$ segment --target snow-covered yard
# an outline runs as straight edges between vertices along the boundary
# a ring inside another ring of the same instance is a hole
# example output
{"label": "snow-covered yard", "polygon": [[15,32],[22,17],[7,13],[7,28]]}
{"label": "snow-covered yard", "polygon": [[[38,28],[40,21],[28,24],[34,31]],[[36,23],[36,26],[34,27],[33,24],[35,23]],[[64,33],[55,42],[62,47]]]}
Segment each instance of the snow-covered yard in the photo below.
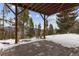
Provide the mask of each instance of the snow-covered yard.
{"label": "snow-covered yard", "polygon": [[54,43],[60,44],[65,47],[72,48],[79,47],[79,34],[62,34],[58,35],[55,35],[47,36],[47,39],[45,40],[56,42]]}
{"label": "snow-covered yard", "polygon": [[24,44],[31,43],[37,41],[41,41],[42,39],[37,40],[36,38],[32,38],[30,39],[24,39],[18,40],[20,41],[16,44],[15,45],[15,40],[13,39],[1,40],[0,41],[0,51],[3,51],[11,48],[19,45]]}
{"label": "snow-covered yard", "polygon": [[[18,44],[13,43],[15,42],[14,39],[2,40],[0,40],[0,50],[5,51],[3,50],[9,49],[16,46],[23,44],[32,43],[33,42],[45,40],[54,42],[58,44],[60,44],[65,47],[72,48],[79,47],[79,35],[77,34],[57,34],[59,35],[54,35],[46,36],[46,39],[36,39],[35,37],[30,39],[23,39],[19,40]],[[37,45],[37,44],[36,43],[36,45]]]}

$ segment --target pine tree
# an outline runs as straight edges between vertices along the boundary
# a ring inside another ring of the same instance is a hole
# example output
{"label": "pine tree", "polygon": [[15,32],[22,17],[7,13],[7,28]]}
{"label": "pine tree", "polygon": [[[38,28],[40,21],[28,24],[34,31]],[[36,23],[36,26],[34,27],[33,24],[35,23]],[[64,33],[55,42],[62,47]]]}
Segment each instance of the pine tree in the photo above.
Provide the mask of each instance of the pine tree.
{"label": "pine tree", "polygon": [[53,25],[51,24],[50,23],[48,31],[48,35],[52,35],[53,33]]}
{"label": "pine tree", "polygon": [[47,30],[48,24],[48,20],[45,20],[45,27]]}
{"label": "pine tree", "polygon": [[75,23],[69,30],[70,33],[75,33],[79,34],[79,21],[76,21]]}
{"label": "pine tree", "polygon": [[[23,31],[27,30],[25,28],[27,25],[24,24],[28,24],[29,15],[29,11],[27,9],[20,14],[18,20],[19,18],[18,22],[19,32],[21,32],[21,38],[24,38],[25,36],[25,32]],[[21,7],[20,9],[22,9]]]}
{"label": "pine tree", "polygon": [[34,28],[34,26],[33,19],[30,17],[29,21],[28,24],[29,22],[29,26],[30,28]]}
{"label": "pine tree", "polygon": [[48,31],[48,20],[45,20],[45,35],[47,35]]}
{"label": "pine tree", "polygon": [[39,38],[41,35],[41,24],[38,24],[37,35]]}
{"label": "pine tree", "polygon": [[75,19],[77,16],[77,12],[76,14],[75,10],[71,9],[69,10],[63,11],[58,14],[57,15],[58,19],[57,23],[59,28],[61,28],[56,32],[63,33],[67,33],[70,27],[73,26],[74,22],[75,24]]}
{"label": "pine tree", "polygon": [[34,25],[32,18],[29,18],[28,23],[27,34],[30,38],[31,37],[35,36]]}

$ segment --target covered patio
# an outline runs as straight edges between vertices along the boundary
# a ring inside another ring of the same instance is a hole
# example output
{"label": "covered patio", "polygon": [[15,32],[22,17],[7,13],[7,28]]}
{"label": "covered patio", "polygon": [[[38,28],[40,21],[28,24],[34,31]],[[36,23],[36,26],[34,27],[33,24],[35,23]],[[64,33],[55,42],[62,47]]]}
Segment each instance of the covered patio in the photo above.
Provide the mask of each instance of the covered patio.
{"label": "covered patio", "polygon": [[[8,4],[5,4],[13,13],[15,16],[15,24],[16,22],[15,27],[15,43],[18,43],[18,29],[17,29],[18,15],[20,14],[25,10],[27,9],[30,10],[40,13],[40,15],[42,18],[44,22],[44,34],[43,38],[45,39],[45,20],[51,15],[62,11],[67,10],[79,5],[79,4],[73,3],[22,3],[24,4],[17,3],[14,3],[10,4],[15,6],[15,12],[12,10]],[[23,8],[24,9],[20,12],[18,12],[18,6]]]}
{"label": "covered patio", "polygon": [[[6,3],[5,4],[8,8],[15,16],[15,29],[14,27],[15,31],[15,35],[14,39],[11,39],[11,40],[11,42],[8,41],[10,41],[10,40],[5,40],[1,41],[0,42],[4,44],[2,44],[2,49],[0,51],[0,55],[10,56],[14,56],[12,55],[17,56],[59,56],[63,55],[66,56],[70,56],[77,55],[75,56],[79,55],[79,42],[78,44],[79,40],[79,35],[77,34],[72,34],[74,33],[70,34],[71,33],[67,34],[68,33],[64,34],[58,34],[52,35],[54,34],[50,35],[47,35],[46,37],[46,29],[45,31],[46,25],[45,27],[46,22],[45,22],[49,16],[50,16],[56,13],[60,13],[60,12],[68,10],[73,8],[79,6],[79,4],[73,3],[22,3],[24,4],[20,3],[9,3],[11,4]],[[22,14],[22,11],[23,13],[26,9],[29,10],[36,12],[40,15],[43,21],[43,33],[44,31],[43,36],[43,38],[39,38],[33,37],[29,39],[27,38],[22,39],[24,40],[19,40],[18,33],[19,33],[18,28],[18,19],[19,21],[18,17],[19,17],[18,15]],[[12,5],[16,8],[14,10],[9,6]],[[20,7],[23,9],[20,11],[18,11],[18,7]],[[7,41],[8,43],[6,44]],[[6,45],[6,47],[4,46]]]}

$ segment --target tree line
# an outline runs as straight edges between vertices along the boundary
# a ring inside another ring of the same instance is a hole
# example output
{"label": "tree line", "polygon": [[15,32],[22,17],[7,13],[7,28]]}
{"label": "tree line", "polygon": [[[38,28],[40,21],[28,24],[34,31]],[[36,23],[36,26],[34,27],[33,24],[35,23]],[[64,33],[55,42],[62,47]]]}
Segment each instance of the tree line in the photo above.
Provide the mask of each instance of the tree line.
{"label": "tree line", "polygon": [[[73,8],[68,10],[62,11],[56,14],[57,18],[57,24],[59,28],[60,29],[54,29],[52,24],[49,24],[48,26],[48,21],[46,18],[45,23],[45,31],[46,31],[45,35],[61,34],[68,33],[79,33],[79,25],[78,27],[79,23],[78,21],[76,21],[74,20],[78,17],[78,13],[77,13],[75,8]],[[40,22],[37,26],[36,24],[36,27],[34,27],[34,23],[32,17],[29,17],[29,10],[26,9],[26,10],[21,13],[18,17],[18,38],[21,39],[34,37],[39,38],[43,38],[44,33],[44,29],[41,29],[42,25],[41,27],[41,23]],[[7,40],[7,38],[15,38],[15,34],[14,30],[12,31],[7,31],[9,32],[5,31],[4,30],[4,28],[3,29],[3,31],[0,31],[0,33],[5,32],[3,33],[5,34],[3,35],[3,34],[0,34],[0,36],[1,40],[3,36],[4,37],[4,36],[5,35]],[[2,11],[4,14],[3,13],[3,17],[4,15],[9,13],[8,9],[7,8],[3,8],[3,10],[7,10],[5,13],[3,12],[5,11]],[[18,11],[19,11],[23,9],[24,8],[20,8],[19,6]],[[11,25],[15,26],[15,22],[14,24]],[[3,18],[4,21],[4,17]],[[4,26],[3,24],[3,28]]]}

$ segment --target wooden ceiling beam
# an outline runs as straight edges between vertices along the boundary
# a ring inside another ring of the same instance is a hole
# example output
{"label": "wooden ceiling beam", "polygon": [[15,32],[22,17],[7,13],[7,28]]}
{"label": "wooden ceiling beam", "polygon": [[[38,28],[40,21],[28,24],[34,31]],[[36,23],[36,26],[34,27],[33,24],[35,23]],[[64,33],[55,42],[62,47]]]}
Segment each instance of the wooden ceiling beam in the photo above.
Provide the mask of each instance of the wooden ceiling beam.
{"label": "wooden ceiling beam", "polygon": [[37,3],[33,4],[33,5],[31,9],[34,9],[35,10],[38,6],[39,8],[39,4]]}
{"label": "wooden ceiling beam", "polygon": [[40,9],[40,11],[42,11],[48,8],[49,8],[49,6],[53,5],[51,4],[47,4],[46,6]]}
{"label": "wooden ceiling beam", "polygon": [[[33,3],[30,3],[27,5],[27,9],[33,6]],[[25,3],[25,5],[26,5],[26,4]]]}
{"label": "wooden ceiling beam", "polygon": [[60,5],[62,4],[56,4],[54,5],[53,5],[45,10],[42,11],[46,12],[48,9],[48,11],[52,9],[56,8]]}
{"label": "wooden ceiling beam", "polygon": [[[77,6],[79,4],[70,3],[72,4],[69,3],[65,3],[67,4],[63,3],[64,5],[62,7],[62,3],[46,3],[45,2],[45,6],[43,5],[44,3],[42,4],[43,3],[38,4],[40,3],[36,4],[38,3],[32,3],[32,5],[26,3],[26,5],[25,3],[23,7],[22,4],[17,4],[21,7],[26,8],[33,11],[38,12],[43,14],[50,15],[54,13],[55,13],[65,10],[74,6]],[[67,5],[69,4],[69,6]],[[14,3],[14,5],[15,5],[15,4]]]}
{"label": "wooden ceiling beam", "polygon": [[[24,11],[32,6],[34,4],[30,3],[32,4],[28,4],[28,5],[26,9],[25,7],[20,13],[19,11],[18,15]],[[23,4],[26,5],[27,5],[27,4]]]}
{"label": "wooden ceiling beam", "polygon": [[[54,13],[53,14],[57,12],[57,11],[63,7],[64,3],[62,3],[58,4],[58,5],[51,8],[52,9],[47,9],[50,10],[49,15],[51,12],[51,14]],[[48,11],[47,12],[48,14]],[[52,12],[52,11],[53,11],[53,12]]]}
{"label": "wooden ceiling beam", "polygon": [[40,3],[36,6],[37,7],[33,9],[37,10],[41,10],[38,8],[43,7],[42,5],[44,4]]}
{"label": "wooden ceiling beam", "polygon": [[[64,11],[60,9],[64,8],[65,10],[65,5],[61,4],[61,5],[55,8],[56,9],[51,9],[49,13],[49,14],[53,14],[59,12],[61,11],[59,10]],[[67,5],[67,7],[68,7],[68,6]],[[47,12],[48,12],[48,11],[47,10]],[[53,12],[52,13],[52,11],[53,11]]]}
{"label": "wooden ceiling beam", "polygon": [[57,11],[60,5],[59,5],[52,7],[50,10],[48,9],[43,12],[46,12],[48,14],[53,13]]}
{"label": "wooden ceiling beam", "polygon": [[[76,6],[78,6],[79,4],[73,4],[75,5],[71,4],[67,5],[69,4],[65,5],[60,9],[59,10],[54,12],[50,12],[49,14],[52,14],[63,11],[68,10],[75,7]],[[63,8],[63,9],[62,10],[62,8]]]}
{"label": "wooden ceiling beam", "polygon": [[39,4],[38,8],[35,9],[38,10],[39,10],[46,5],[45,3],[40,5]]}
{"label": "wooden ceiling beam", "polygon": [[[46,6],[46,5],[45,3],[42,7],[44,7],[43,9],[41,8],[37,11],[41,12],[42,11],[42,13],[49,14],[43,11],[45,9],[46,10],[48,8],[50,8],[48,7],[53,5],[51,4]],[[45,7],[44,6],[45,4]],[[42,9],[43,10],[41,10],[41,9]]]}
{"label": "wooden ceiling beam", "polygon": [[79,4],[69,4],[71,5],[67,5],[61,8],[58,12],[64,10],[62,11],[67,10],[68,10],[75,7],[79,5]]}

